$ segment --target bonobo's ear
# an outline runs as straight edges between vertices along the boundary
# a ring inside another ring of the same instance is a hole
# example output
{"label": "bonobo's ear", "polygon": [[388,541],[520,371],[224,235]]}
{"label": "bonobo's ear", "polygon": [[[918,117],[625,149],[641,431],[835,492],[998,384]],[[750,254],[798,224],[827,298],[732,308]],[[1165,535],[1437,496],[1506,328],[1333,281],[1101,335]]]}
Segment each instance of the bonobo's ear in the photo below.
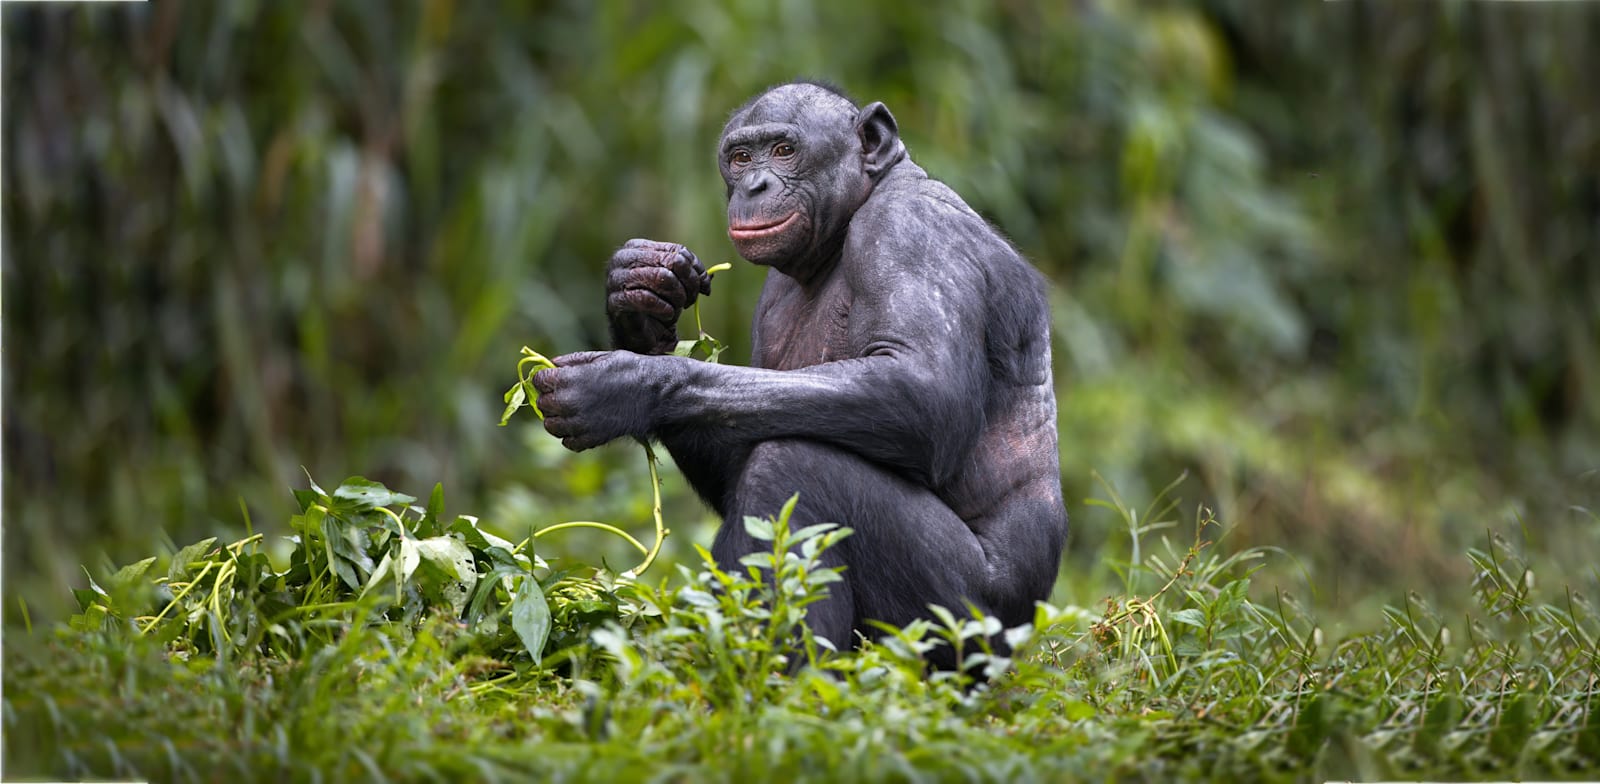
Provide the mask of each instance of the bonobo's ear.
{"label": "bonobo's ear", "polygon": [[855,130],[862,146],[863,164],[865,171],[871,179],[876,180],[886,171],[904,157],[905,149],[898,135],[897,123],[883,102],[874,102],[861,109],[855,122]]}

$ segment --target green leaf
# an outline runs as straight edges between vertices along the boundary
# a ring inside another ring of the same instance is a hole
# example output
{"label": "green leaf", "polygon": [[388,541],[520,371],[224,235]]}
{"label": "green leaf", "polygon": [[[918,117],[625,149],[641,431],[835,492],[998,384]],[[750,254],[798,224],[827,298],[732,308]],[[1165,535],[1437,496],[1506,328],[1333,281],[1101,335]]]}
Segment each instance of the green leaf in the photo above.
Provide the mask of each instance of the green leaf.
{"label": "green leaf", "polygon": [[469,601],[463,620],[469,623],[476,623],[484,619],[489,601],[495,597],[497,585],[506,588],[509,608],[509,601],[515,597],[516,579],[530,575],[526,570],[515,564],[497,566],[481,577]]}
{"label": "green leaf", "polygon": [[101,629],[107,616],[107,610],[103,605],[94,604],[84,609],[83,614],[74,615],[69,618],[69,627],[75,630],[87,632],[96,631]]}
{"label": "green leaf", "polygon": [[145,575],[157,559],[152,556],[139,561],[126,565],[107,578],[107,592],[116,597],[121,597],[148,586],[144,583]]}
{"label": "green leaf", "polygon": [[1500,711],[1495,727],[1489,738],[1489,746],[1499,757],[1514,758],[1543,720],[1545,710],[1538,696],[1531,693],[1521,693],[1511,698]]}
{"label": "green leaf", "polygon": [[432,566],[438,579],[431,582],[440,597],[452,610],[457,617],[461,616],[478,581],[474,558],[465,542],[453,536],[440,536],[416,540],[415,547],[422,563]]}
{"label": "green leaf", "polygon": [[831,569],[819,569],[819,570],[808,572],[806,580],[809,585],[819,586],[843,581],[842,575],[837,570]]}
{"label": "green leaf", "polygon": [[516,545],[479,527],[479,522],[477,518],[469,515],[459,515],[451,524],[447,530],[451,533],[459,534],[469,546],[487,555],[489,550],[496,548],[503,548],[508,558]]}
{"label": "green leaf", "polygon": [[814,538],[828,531],[838,527],[837,523],[821,523],[804,527],[796,531],[791,534],[791,541],[797,543],[804,542]]}
{"label": "green leaf", "polygon": [[773,541],[775,536],[773,522],[769,519],[752,516],[745,516],[743,522],[747,532],[752,538],[758,541]]}
{"label": "green leaf", "polygon": [[787,528],[790,523],[792,515],[798,503],[799,494],[795,493],[789,497],[781,509],[779,514],[776,518],[776,523]]}
{"label": "green leaf", "polygon": [[398,579],[403,583],[410,581],[421,560],[417,545],[418,539],[401,539],[399,555]]}
{"label": "green leaf", "polygon": [[72,593],[82,611],[88,611],[90,607],[94,606],[99,603],[100,598],[104,595],[103,592],[93,589],[72,589]]}
{"label": "green leaf", "polygon": [[354,476],[347,479],[333,494],[334,500],[349,502],[339,506],[357,511],[366,511],[382,506],[390,506],[400,504],[409,504],[415,501],[414,497],[390,490],[380,483],[358,476]]}
{"label": "green leaf", "polygon": [[297,532],[298,542],[302,547],[314,547],[318,544],[314,540],[322,535],[321,521],[326,517],[326,510],[318,506],[312,506],[302,513],[291,517],[291,529]]}
{"label": "green leaf", "polygon": [[352,590],[359,590],[361,586],[361,579],[353,566],[348,561],[333,554],[330,547],[329,554],[330,566],[344,584]]}
{"label": "green leaf", "polygon": [[292,494],[296,501],[297,507],[301,513],[307,512],[313,504],[321,502],[324,498],[322,494],[314,490],[307,490],[293,489]]}
{"label": "green leaf", "polygon": [[302,471],[306,473],[308,484],[311,490],[318,495],[326,498],[328,495],[325,490],[318,485],[311,477],[308,471],[302,465]]}
{"label": "green leaf", "polygon": [[1187,657],[1199,656],[1205,654],[1205,648],[1200,643],[1193,633],[1188,633],[1174,644],[1173,651],[1175,655]]}
{"label": "green leaf", "polygon": [[526,403],[526,395],[523,382],[519,381],[505,392],[504,399],[506,404],[499,422],[499,426],[506,426],[513,414]]}
{"label": "green leaf", "polygon": [[198,560],[209,551],[213,544],[217,541],[217,537],[211,537],[182,548],[172,557],[167,574],[169,581],[176,581],[185,577],[189,572],[189,564]]}
{"label": "green leaf", "polygon": [[326,515],[314,510],[307,516],[308,520],[314,518],[320,521],[317,533],[322,542],[328,565],[351,590],[360,590],[361,580],[347,558],[341,556],[336,547],[349,547],[343,540],[340,529],[344,526],[344,522],[331,515]]}
{"label": "green leaf", "polygon": [[[358,525],[351,524],[333,516],[324,516],[322,523],[322,532],[330,554],[330,560],[342,578],[352,590],[359,590],[366,577],[371,574],[375,566],[369,553],[370,541],[365,529]],[[348,564],[349,578],[345,571],[340,564]]]}
{"label": "green leaf", "polygon": [[516,545],[508,540],[502,538],[490,532],[481,529],[477,529],[483,538],[488,543],[485,550],[492,548],[500,548],[509,553],[515,550]]}
{"label": "green leaf", "polygon": [[1217,600],[1213,605],[1212,612],[1213,617],[1223,617],[1239,608],[1245,599],[1250,582],[1249,578],[1243,578],[1233,581],[1226,585],[1219,593]]}
{"label": "green leaf", "polygon": [[693,358],[697,354],[702,355],[703,360],[713,364],[717,363],[720,355],[727,348],[719,341],[710,335],[702,334],[698,339],[678,341],[672,353],[676,356]]}
{"label": "green leaf", "polygon": [[442,483],[436,483],[431,493],[425,512],[425,518],[431,519],[436,522],[444,517],[444,497]]}
{"label": "green leaf", "polygon": [[1183,624],[1202,629],[1206,627],[1206,621],[1205,614],[1200,610],[1196,608],[1187,608],[1175,612],[1170,616],[1170,620],[1175,623]]}
{"label": "green leaf", "polygon": [[366,583],[361,589],[360,596],[364,597],[384,580],[384,578],[390,576],[392,561],[390,553],[386,553],[379,562]]}
{"label": "green leaf", "polygon": [[542,653],[551,629],[551,616],[548,603],[536,580],[527,575],[522,581],[512,602],[511,617],[513,629],[536,664],[542,662]]}
{"label": "green leaf", "polygon": [[497,566],[517,566],[525,570],[535,566],[526,556],[519,553],[514,553],[508,548],[497,546],[489,546],[482,551],[488,557],[491,562]]}

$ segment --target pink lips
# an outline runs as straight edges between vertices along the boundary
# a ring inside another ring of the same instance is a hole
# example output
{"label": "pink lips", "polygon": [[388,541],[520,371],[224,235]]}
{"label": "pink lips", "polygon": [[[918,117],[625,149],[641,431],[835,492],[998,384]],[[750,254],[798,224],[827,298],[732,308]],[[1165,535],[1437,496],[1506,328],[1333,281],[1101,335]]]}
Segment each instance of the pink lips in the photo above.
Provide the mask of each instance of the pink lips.
{"label": "pink lips", "polygon": [[799,212],[793,212],[781,220],[773,223],[761,224],[730,225],[728,231],[730,238],[736,241],[744,241],[765,238],[782,233],[785,229],[799,217]]}

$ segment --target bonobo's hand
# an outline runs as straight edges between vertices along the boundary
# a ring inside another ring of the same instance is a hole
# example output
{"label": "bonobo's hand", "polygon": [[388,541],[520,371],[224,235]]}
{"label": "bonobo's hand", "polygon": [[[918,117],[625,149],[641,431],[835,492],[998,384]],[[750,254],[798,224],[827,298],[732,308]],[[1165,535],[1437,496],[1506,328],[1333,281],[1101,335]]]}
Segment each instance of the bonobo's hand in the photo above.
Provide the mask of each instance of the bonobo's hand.
{"label": "bonobo's hand", "polygon": [[695,301],[697,296],[710,293],[711,279],[695,255],[682,245],[634,238],[614,254],[608,264],[606,308],[614,347],[642,354],[664,354],[672,352],[677,342],[676,324],[681,312]]}
{"label": "bonobo's hand", "polygon": [[624,436],[647,437],[653,413],[658,405],[661,376],[652,374],[650,364],[662,361],[625,351],[583,352],[556,357],[553,361],[557,367],[540,371],[533,376],[533,384],[539,392],[538,405],[544,416],[544,428],[571,450],[582,451]]}

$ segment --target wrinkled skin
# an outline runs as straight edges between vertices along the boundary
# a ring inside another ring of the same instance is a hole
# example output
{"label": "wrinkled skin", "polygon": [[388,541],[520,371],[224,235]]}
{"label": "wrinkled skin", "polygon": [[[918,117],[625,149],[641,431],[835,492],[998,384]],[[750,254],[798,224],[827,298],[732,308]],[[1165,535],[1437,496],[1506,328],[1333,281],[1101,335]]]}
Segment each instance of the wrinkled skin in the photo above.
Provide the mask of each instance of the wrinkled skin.
{"label": "wrinkled skin", "polygon": [[[872,632],[868,619],[904,626],[936,603],[959,613],[969,604],[1011,626],[1025,622],[1052,587],[1068,526],[1059,481],[1047,306],[1042,278],[981,217],[909,159],[890,112],[879,102],[860,108],[829,87],[799,82],[771,89],[735,112],[720,137],[719,163],[727,188],[729,236],[741,257],[770,268],[752,328],[752,367],[717,365],[671,355],[678,315],[710,286],[699,260],[681,245],[632,240],[609,261],[607,307],[615,351],[566,355],[535,377],[547,430],[577,451],[627,436],[656,439],[666,446],[699,494],[724,518],[711,552],[725,568],[764,546],[746,536],[744,515],[771,516],[798,491],[794,525],[837,521],[856,532],[826,555],[847,570],[828,598],[807,611],[811,630],[842,648]],[[949,651],[932,655],[937,664],[953,666]]]}

